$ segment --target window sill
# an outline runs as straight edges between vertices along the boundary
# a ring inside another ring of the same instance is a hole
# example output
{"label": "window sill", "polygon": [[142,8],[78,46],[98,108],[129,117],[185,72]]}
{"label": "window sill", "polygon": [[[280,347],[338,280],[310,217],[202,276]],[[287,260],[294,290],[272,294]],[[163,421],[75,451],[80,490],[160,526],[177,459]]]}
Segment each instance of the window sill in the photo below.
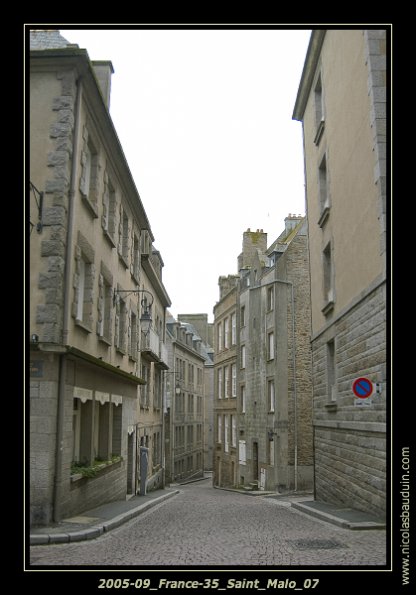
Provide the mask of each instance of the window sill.
{"label": "window sill", "polygon": [[98,338],[99,342],[101,342],[107,345],[107,346],[111,346],[112,344],[111,339],[108,338],[104,336],[99,336]]}
{"label": "window sill", "polygon": [[117,246],[113,237],[108,231],[104,229],[103,232],[104,237],[105,237],[110,244],[112,248],[115,248]]}
{"label": "window sill", "polygon": [[98,209],[96,204],[91,201],[90,200],[86,195],[82,194],[83,203],[84,203],[88,210],[90,215],[91,215],[95,218],[98,218]]}
{"label": "window sill", "polygon": [[122,348],[120,347],[116,347],[116,352],[121,355],[125,356],[126,355],[126,351]]}
{"label": "window sill", "polygon": [[130,354],[129,355],[129,360],[137,363],[138,359],[138,358]]}
{"label": "window sill", "polygon": [[321,310],[324,316],[326,316],[332,312],[334,308],[335,303],[332,299],[330,302],[329,300]]}
{"label": "window sill", "polygon": [[119,254],[119,259],[127,270],[129,267],[128,261],[127,260],[125,256],[121,254]]}
{"label": "window sill", "polygon": [[325,206],[322,212],[318,221],[318,225],[322,228],[327,220],[329,216],[330,212],[330,208],[329,206]]}
{"label": "window sill", "polygon": [[325,121],[326,120],[322,119],[319,124],[317,130],[314,140],[314,144],[318,146],[319,144],[325,128]]}
{"label": "window sill", "polygon": [[325,408],[327,411],[334,412],[336,411],[338,407],[336,402],[330,402],[325,404]]}
{"label": "window sill", "polygon": [[84,331],[90,333],[92,332],[92,329],[83,322],[82,320],[76,319],[75,321],[75,325],[80,328]]}

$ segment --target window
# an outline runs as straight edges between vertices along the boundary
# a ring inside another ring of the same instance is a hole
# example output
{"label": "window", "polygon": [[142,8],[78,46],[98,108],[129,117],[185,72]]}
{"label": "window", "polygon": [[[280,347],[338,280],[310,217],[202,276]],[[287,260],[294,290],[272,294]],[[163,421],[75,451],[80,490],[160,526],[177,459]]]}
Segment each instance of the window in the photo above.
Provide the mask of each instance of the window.
{"label": "window", "polygon": [[321,74],[319,74],[317,81],[314,88],[315,117],[315,123],[316,133],[314,141],[315,144],[318,145],[324,130],[324,108],[323,104],[322,83]]}
{"label": "window", "polygon": [[275,410],[275,385],[274,380],[269,380],[267,385],[268,397],[268,408],[269,412],[274,412]]}
{"label": "window", "polygon": [[241,368],[245,368],[246,366],[246,346],[244,345],[242,345],[240,351],[240,366]]}
{"label": "window", "polygon": [[224,321],[224,348],[227,349],[229,348],[229,319],[227,316]]}
{"label": "window", "polygon": [[133,239],[133,246],[132,269],[132,274],[136,281],[139,282],[140,270],[140,259],[139,244],[139,240],[136,234],[134,234]]}
{"label": "window", "polygon": [[230,396],[229,393],[229,366],[224,366],[224,378],[225,394],[225,398],[227,398]]}
{"label": "window", "polygon": [[137,360],[138,346],[137,348],[138,338],[138,333],[137,316],[132,310],[130,313],[129,337],[128,352],[131,359]]}
{"label": "window", "polygon": [[218,390],[218,399],[222,399],[223,396],[222,391],[222,387],[223,369],[221,368],[219,368],[217,372]]}
{"label": "window", "polygon": [[275,444],[273,439],[268,438],[268,459],[269,465],[274,466],[274,458]]}
{"label": "window", "polygon": [[149,408],[150,394],[149,388],[150,376],[150,366],[144,361],[142,361],[141,374],[142,379],[147,383],[140,386],[140,406],[143,408]]}
{"label": "window", "polygon": [[128,215],[124,209],[120,204],[120,218],[119,233],[118,252],[123,261],[126,266],[128,266],[129,237],[129,224]]}
{"label": "window", "polygon": [[321,227],[323,226],[329,215],[330,207],[330,201],[328,191],[327,168],[326,155],[324,155],[321,162],[319,166],[318,175],[319,190],[320,212],[320,217],[317,224]]}
{"label": "window", "polygon": [[246,465],[246,441],[244,440],[240,440],[239,443],[239,463],[242,465]]}
{"label": "window", "polygon": [[236,417],[235,415],[231,415],[231,427],[232,431],[231,436],[231,445],[232,447],[236,447],[237,445],[237,434]]}
{"label": "window", "polygon": [[240,309],[240,327],[244,327],[245,325],[245,306],[242,306]]}
{"label": "window", "polygon": [[332,252],[331,243],[329,242],[325,248],[323,252],[323,288],[324,306],[322,312],[326,315],[333,309],[334,303],[333,275]]}
{"label": "window", "polygon": [[220,443],[222,442],[222,415],[218,415],[217,422],[217,442]]}
{"label": "window", "polygon": [[236,345],[236,315],[234,312],[231,316],[231,345]]}
{"label": "window", "polygon": [[267,310],[269,311],[273,310],[274,306],[274,287],[272,286],[267,288]]}
{"label": "window", "polygon": [[220,322],[217,327],[217,335],[218,347],[218,351],[221,351],[223,348],[223,335],[222,322]]}
{"label": "window", "polygon": [[118,293],[117,295],[115,312],[115,345],[117,349],[123,353],[127,352],[126,351],[126,335],[127,313],[127,308],[126,303]]}
{"label": "window", "polygon": [[121,454],[122,406],[122,397],[96,391],[95,400],[91,390],[75,387],[73,403],[73,420],[72,461],[91,466],[96,459],[103,460],[110,460],[112,456]]}
{"label": "window", "polygon": [[246,388],[245,386],[241,386],[240,392],[241,400],[241,413],[245,413],[246,409]]}
{"label": "window", "polygon": [[236,364],[232,364],[231,367],[232,385],[232,389],[231,396],[235,398],[237,395],[236,396],[236,391],[237,377],[236,379],[237,373]]}
{"label": "window", "polygon": [[103,203],[102,226],[106,236],[111,240],[112,245],[115,245],[116,215],[116,193],[110,178],[106,171],[104,174],[104,184]]}
{"label": "window", "polygon": [[113,294],[112,285],[112,275],[104,264],[101,262],[101,272],[99,275],[99,281],[98,302],[97,307],[98,311],[97,326],[97,334],[99,338],[109,344],[111,343],[111,333],[112,311],[113,310],[112,303]]}
{"label": "window", "polygon": [[83,329],[91,332],[93,327],[93,290],[94,282],[93,267],[94,253],[91,246],[79,232],[78,237],[78,244],[75,249],[75,256],[74,289],[74,299],[72,312],[75,319],[76,324],[82,327]]}
{"label": "window", "polygon": [[335,403],[337,398],[336,391],[336,382],[335,359],[335,344],[334,340],[330,340],[327,344],[326,354],[327,358],[327,394],[328,396],[327,401],[330,403]]}
{"label": "window", "polygon": [[274,359],[274,332],[269,332],[267,336],[267,359],[270,360]]}
{"label": "window", "polygon": [[98,163],[98,152],[96,145],[93,141],[89,132],[86,127],[84,127],[83,136],[84,143],[81,152],[81,162],[80,191],[83,199],[94,217],[98,217],[97,199],[98,183],[98,174],[99,170]]}
{"label": "window", "polygon": [[224,418],[224,452],[229,452],[229,415],[225,415]]}

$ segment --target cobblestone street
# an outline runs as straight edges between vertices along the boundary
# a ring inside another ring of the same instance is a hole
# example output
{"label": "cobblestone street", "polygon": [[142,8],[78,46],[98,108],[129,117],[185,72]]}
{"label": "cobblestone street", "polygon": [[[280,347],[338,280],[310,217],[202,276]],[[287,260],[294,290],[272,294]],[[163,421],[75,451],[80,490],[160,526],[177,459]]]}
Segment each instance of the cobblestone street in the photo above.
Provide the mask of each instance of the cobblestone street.
{"label": "cobblestone street", "polygon": [[290,507],[287,500],[264,497],[253,497],[238,493],[212,488],[210,480],[180,486],[180,493],[120,527],[96,539],[78,543],[34,546],[30,548],[30,566],[132,566],[136,567],[163,566],[187,567],[192,566],[308,566],[317,567],[329,565],[341,566],[382,565],[386,564],[386,532],[382,530],[356,531],[341,528],[308,516]]}

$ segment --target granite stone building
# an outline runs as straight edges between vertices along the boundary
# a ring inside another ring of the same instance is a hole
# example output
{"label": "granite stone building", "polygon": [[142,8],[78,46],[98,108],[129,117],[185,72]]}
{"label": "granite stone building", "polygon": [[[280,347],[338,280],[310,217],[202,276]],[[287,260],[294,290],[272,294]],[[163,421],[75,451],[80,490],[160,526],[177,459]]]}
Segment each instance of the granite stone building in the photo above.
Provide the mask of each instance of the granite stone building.
{"label": "granite stone building", "polygon": [[261,230],[243,232],[243,251],[238,258],[238,274],[220,278],[220,299],[214,309],[217,338],[214,361],[216,373],[215,400],[215,414],[217,421],[217,445],[215,455],[214,484],[275,491],[310,490],[313,484],[312,413],[312,368],[310,342],[310,307],[308,253],[305,217],[290,215],[285,220],[285,229],[271,245],[267,247],[267,234]]}
{"label": "granite stone building", "polygon": [[215,436],[213,484],[217,486],[235,486],[238,481],[238,434],[237,430],[238,410],[237,341],[237,322],[238,274],[219,277],[219,286],[220,298],[214,308],[215,350],[214,361],[214,428]]}
{"label": "granite stone building", "polygon": [[[86,51],[64,39],[57,30],[30,31],[29,83],[30,219],[29,307],[28,328],[30,340],[30,501],[31,524],[48,524],[111,500],[121,499],[140,490],[163,485],[163,371],[167,369],[165,338],[166,307],[171,303],[162,282],[163,261],[154,247],[151,226],[127,164],[109,113],[112,65],[109,61],[91,62]],[[143,325],[151,322],[150,330]]]}
{"label": "granite stone building", "polygon": [[[359,509],[382,516],[386,513],[386,413],[387,391],[386,344],[386,220],[387,196],[386,171],[386,70],[388,35],[386,29],[322,30],[312,32],[292,118],[302,122],[303,130],[311,289],[314,413],[315,490],[317,499]],[[361,377],[367,388],[361,396],[353,391]]]}
{"label": "granite stone building", "polygon": [[213,373],[212,349],[201,338],[192,324],[183,320],[187,316],[181,315],[181,321],[177,321],[171,315],[167,320],[167,335],[168,357],[170,370],[166,375],[165,449],[166,465],[166,482],[179,482],[203,477],[204,471],[204,461],[209,445],[205,443],[205,400],[212,400],[212,395],[209,391],[213,382],[206,382]]}

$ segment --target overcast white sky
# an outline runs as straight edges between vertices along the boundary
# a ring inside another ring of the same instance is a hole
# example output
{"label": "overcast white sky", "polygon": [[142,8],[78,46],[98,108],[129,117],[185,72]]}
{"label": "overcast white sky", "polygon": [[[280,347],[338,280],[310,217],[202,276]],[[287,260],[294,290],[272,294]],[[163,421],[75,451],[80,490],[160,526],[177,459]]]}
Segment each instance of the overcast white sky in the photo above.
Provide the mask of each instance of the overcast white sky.
{"label": "overcast white sky", "polygon": [[155,246],[161,253],[164,262],[163,281],[172,302],[170,310],[174,316],[185,313],[208,313],[209,321],[213,320],[213,308],[219,297],[218,276],[237,273],[237,256],[241,252],[243,231],[261,229],[268,233],[269,246],[284,229],[284,218],[290,213],[305,214],[305,201],[301,123],[291,119],[311,31],[291,29],[195,29],[185,29],[59,30],[68,41],[86,49],[91,60],[112,60],[113,68],[110,113],[155,237]]}

